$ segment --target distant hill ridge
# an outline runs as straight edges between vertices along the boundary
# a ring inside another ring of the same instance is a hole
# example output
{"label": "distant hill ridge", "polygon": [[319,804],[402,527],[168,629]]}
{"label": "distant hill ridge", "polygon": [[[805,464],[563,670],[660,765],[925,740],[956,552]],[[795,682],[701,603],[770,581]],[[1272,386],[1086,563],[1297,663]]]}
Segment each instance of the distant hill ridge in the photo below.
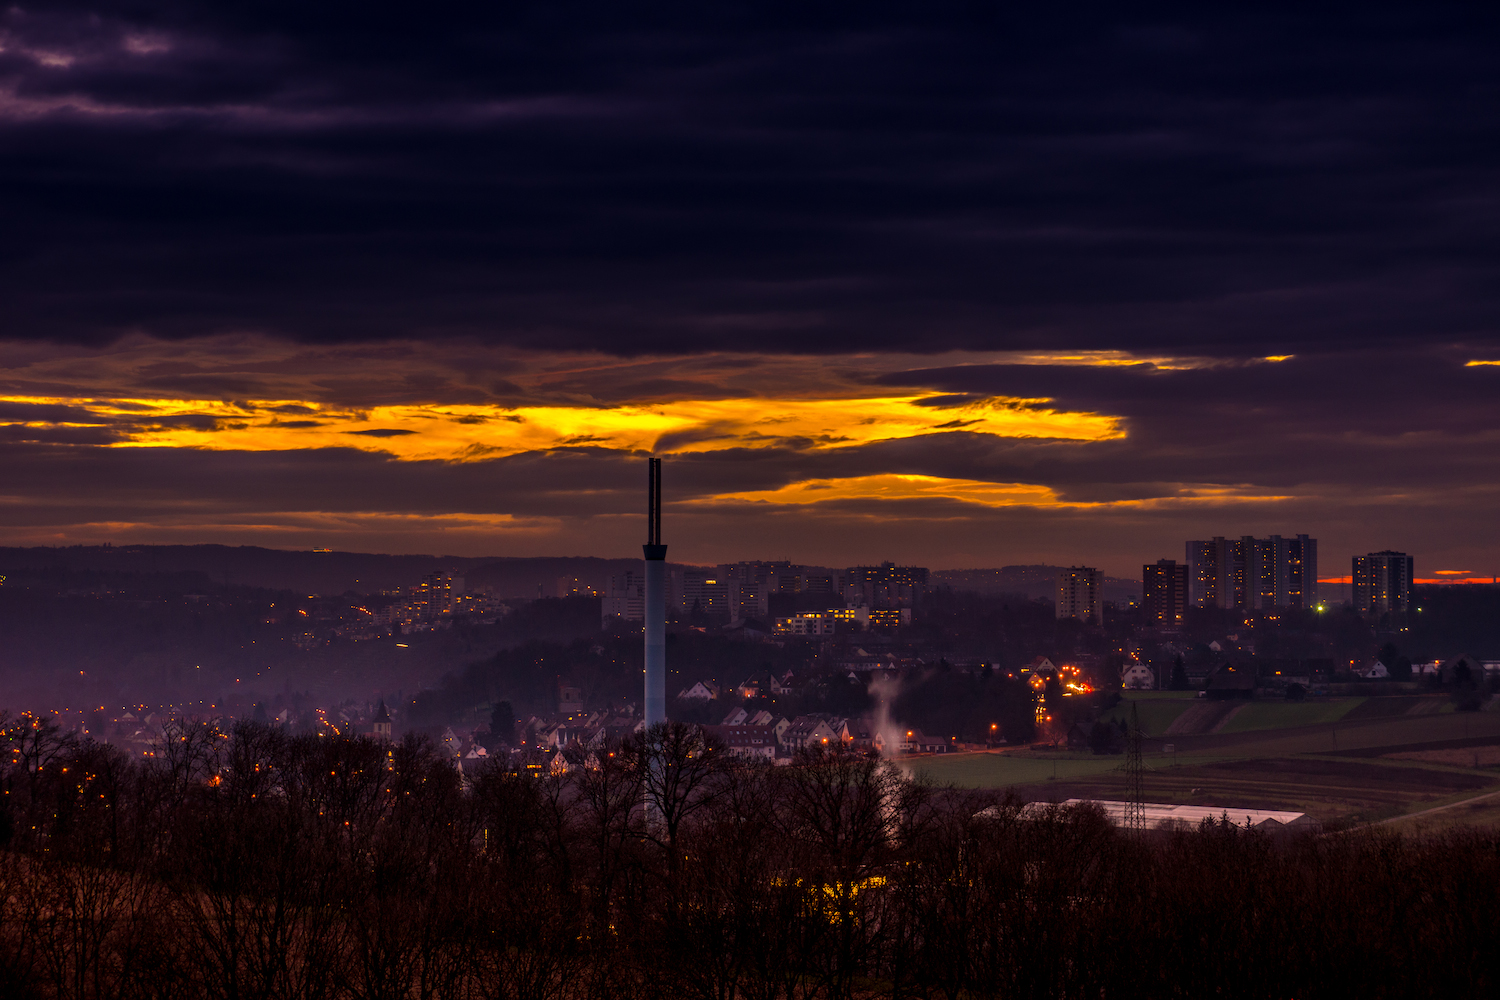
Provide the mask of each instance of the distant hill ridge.
{"label": "distant hill ridge", "polygon": [[441,568],[459,572],[471,587],[490,587],[503,597],[555,596],[559,577],[576,578],[586,585],[602,589],[610,575],[641,565],[639,559],[606,559],[594,557],[467,557],[447,555],[399,555],[278,549],[250,546],[198,545],[63,546],[59,547],[0,548],[0,575],[9,575],[13,584],[35,575],[58,572],[150,575],[198,573],[217,586],[243,586],[332,595],[348,592],[370,593],[418,584],[424,575]]}
{"label": "distant hill ridge", "polygon": [[[0,572],[19,584],[29,575],[61,572],[138,575],[201,574],[213,585],[243,586],[324,594],[371,593],[413,585],[435,569],[453,569],[465,577],[468,586],[489,588],[501,597],[555,596],[558,578],[576,578],[581,584],[603,590],[610,576],[640,566],[639,558],[561,557],[514,557],[330,552],[206,544],[202,545],[104,545],[56,547],[0,547]],[[985,593],[1016,593],[1032,598],[1055,598],[1056,576],[1065,566],[1035,565],[932,571],[930,579],[935,584]],[[1140,582],[1105,576],[1104,598],[1117,601],[1140,593]]]}
{"label": "distant hill ridge", "polygon": [[[1040,598],[1055,599],[1058,574],[1069,567],[1043,564],[1028,564],[989,568],[937,570],[930,574],[930,581],[935,584],[948,586],[956,590],[967,590],[990,594],[1005,593],[1022,594],[1031,599]],[[1103,599],[1113,601],[1121,601],[1141,593],[1141,581],[1107,576],[1102,579]]]}

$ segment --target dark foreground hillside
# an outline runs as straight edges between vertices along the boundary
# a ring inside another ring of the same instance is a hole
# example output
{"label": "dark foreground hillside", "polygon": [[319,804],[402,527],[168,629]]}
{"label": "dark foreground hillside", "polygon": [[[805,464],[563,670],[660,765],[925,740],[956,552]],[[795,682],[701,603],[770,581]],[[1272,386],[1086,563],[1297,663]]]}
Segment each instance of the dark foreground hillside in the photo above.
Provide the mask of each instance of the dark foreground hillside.
{"label": "dark foreground hillside", "polygon": [[1219,824],[1136,837],[1117,832],[1092,806],[1024,815],[1014,799],[913,785],[884,763],[848,753],[806,756],[790,767],[757,766],[725,755],[687,726],[660,727],[633,743],[571,751],[564,767],[483,768],[467,776],[425,742],[296,736],[261,726],[172,725],[154,754],[135,759],[24,718],[9,725],[0,831],[0,995],[9,998],[545,998],[1150,997],[1493,997],[1500,982],[1500,834],[1488,830],[1419,841],[1366,832],[1278,839]]}

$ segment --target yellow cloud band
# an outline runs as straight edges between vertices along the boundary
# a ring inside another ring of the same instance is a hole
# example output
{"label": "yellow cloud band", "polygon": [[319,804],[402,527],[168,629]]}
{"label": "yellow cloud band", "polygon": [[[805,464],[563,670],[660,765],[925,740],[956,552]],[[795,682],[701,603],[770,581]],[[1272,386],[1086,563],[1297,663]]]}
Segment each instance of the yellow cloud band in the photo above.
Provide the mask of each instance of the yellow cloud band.
{"label": "yellow cloud band", "polygon": [[707,502],[755,502],[782,505],[801,505],[837,501],[878,499],[884,500],[947,499],[998,507],[1026,505],[1054,506],[1060,503],[1054,491],[1045,486],[1020,483],[995,483],[972,480],[901,474],[880,474],[836,479],[813,479],[790,484],[774,490],[750,491],[714,495]]}
{"label": "yellow cloud band", "polygon": [[1151,507],[1173,504],[1283,501],[1290,496],[1246,494],[1220,487],[1182,488],[1175,496],[1123,501],[1070,501],[1061,499],[1049,486],[1024,483],[1000,483],[966,479],[903,474],[878,474],[834,479],[812,479],[789,484],[778,489],[719,494],[707,498],[699,503],[764,503],[776,505],[806,505],[837,501],[868,500],[950,500],[992,507],[1040,506],[1077,508],[1130,507]]}
{"label": "yellow cloud band", "polygon": [[583,446],[679,453],[745,448],[829,449],[955,430],[1007,437],[1093,441],[1124,437],[1121,421],[1114,416],[1054,409],[1043,399],[991,398],[955,406],[922,405],[938,394],[828,399],[733,398],[608,407],[455,405],[399,405],[357,409],[291,400],[236,401],[152,399],[89,400],[36,397],[4,397],[3,402],[70,406],[86,413],[61,425],[111,424],[121,435],[115,447],[157,447],[257,451],[344,447],[383,452],[404,460],[470,461],[524,452]]}

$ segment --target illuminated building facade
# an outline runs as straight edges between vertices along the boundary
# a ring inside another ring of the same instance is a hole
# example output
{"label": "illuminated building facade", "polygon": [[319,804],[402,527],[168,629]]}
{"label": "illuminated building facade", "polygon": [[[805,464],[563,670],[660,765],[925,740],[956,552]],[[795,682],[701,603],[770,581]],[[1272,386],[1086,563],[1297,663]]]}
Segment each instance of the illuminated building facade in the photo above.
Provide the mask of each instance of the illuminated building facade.
{"label": "illuminated building facade", "polygon": [[1075,618],[1094,625],[1102,624],[1100,597],[1101,591],[1101,574],[1098,569],[1087,567],[1070,567],[1058,575],[1057,588],[1056,617],[1060,619]]}
{"label": "illuminated building facade", "polygon": [[895,608],[875,609],[867,609],[867,623],[869,628],[895,628],[910,624],[911,618],[911,608]]}
{"label": "illuminated building facade", "polygon": [[738,590],[731,609],[733,618],[765,618],[770,612],[771,595],[812,594],[832,596],[842,593],[841,579],[838,575],[820,571],[809,573],[808,567],[784,560],[774,561],[744,561],[718,566],[717,579],[729,581]]}
{"label": "illuminated building facade", "polygon": [[838,608],[827,610],[826,615],[835,622],[841,622],[851,625],[857,624],[862,627],[867,627],[870,622],[870,609],[866,607],[857,608]]}
{"label": "illuminated building facade", "polygon": [[835,633],[835,620],[831,614],[820,612],[805,612],[793,616],[777,619],[774,631],[778,634],[807,636],[812,635],[831,635]]}
{"label": "illuminated building facade", "polygon": [[457,601],[464,594],[465,584],[463,578],[455,576],[450,571],[440,570],[425,576],[419,591],[419,598],[428,615],[450,614],[454,611]]}
{"label": "illuminated building facade", "polygon": [[620,621],[643,621],[645,616],[644,574],[640,571],[630,570],[619,575],[610,577],[607,590],[601,601],[601,616],[603,627],[608,628],[614,623]]}
{"label": "illuminated building facade", "polygon": [[754,617],[763,617],[767,610],[765,585],[752,580],[737,579],[723,571],[728,567],[718,567],[711,569],[690,569],[683,572],[679,605],[681,612],[689,614],[696,612],[715,616],[726,615],[733,621]]}
{"label": "illuminated building facade", "polygon": [[1302,533],[1287,541],[1287,607],[1310,611],[1318,606],[1317,553],[1317,540]]}
{"label": "illuminated building facade", "polygon": [[1190,603],[1197,607],[1216,607],[1232,610],[1284,608],[1302,609],[1315,607],[1317,600],[1317,541],[1303,533],[1291,538],[1275,535],[1259,539],[1249,536],[1233,539],[1217,536],[1209,540],[1187,541],[1186,546]]}
{"label": "illuminated building facade", "polygon": [[802,577],[802,589],[803,593],[831,596],[843,593],[841,579],[837,574],[804,573]]}
{"label": "illuminated building facade", "polygon": [[1153,565],[1149,564],[1143,566],[1143,606],[1148,623],[1159,627],[1174,628],[1181,625],[1188,602],[1188,566],[1169,559],[1163,559]]}
{"label": "illuminated building facade", "polygon": [[845,571],[843,586],[845,601],[851,606],[865,606],[871,608],[909,608],[919,604],[928,584],[928,569],[924,567],[904,567],[886,561],[878,566],[852,567]]}
{"label": "illuminated building facade", "polygon": [[[716,568],[705,570],[688,570],[684,572],[680,605],[682,612],[689,613],[696,611],[707,614],[730,614],[731,580]],[[734,581],[734,598],[738,598],[738,582]]]}
{"label": "illuminated building facade", "polygon": [[733,619],[764,618],[769,612],[769,595],[776,593],[795,593],[799,588],[801,568],[788,561],[742,561],[737,563],[720,565],[717,569],[717,578],[733,588],[734,594],[730,611]]}
{"label": "illuminated building facade", "polygon": [[590,597],[603,596],[595,588],[577,578],[564,576],[557,579],[555,589],[557,598],[582,597]]}
{"label": "illuminated building facade", "polygon": [[1386,550],[1353,558],[1352,574],[1354,605],[1359,614],[1376,615],[1394,612],[1403,613],[1409,610],[1414,572],[1414,558],[1404,553]]}
{"label": "illuminated building facade", "polygon": [[756,619],[768,622],[772,609],[772,597],[776,595],[812,595],[829,597],[831,606],[843,593],[843,574],[782,560],[755,560],[721,564],[713,568],[688,569],[675,576],[675,602],[682,612],[690,613],[696,600],[701,611],[712,614],[728,613],[732,620]]}

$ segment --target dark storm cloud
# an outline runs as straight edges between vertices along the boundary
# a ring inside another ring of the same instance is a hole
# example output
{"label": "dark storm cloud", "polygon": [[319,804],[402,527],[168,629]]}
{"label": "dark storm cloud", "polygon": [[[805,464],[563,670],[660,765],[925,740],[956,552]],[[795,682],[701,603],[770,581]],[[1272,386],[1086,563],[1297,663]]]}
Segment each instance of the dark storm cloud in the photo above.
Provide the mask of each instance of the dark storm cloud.
{"label": "dark storm cloud", "polygon": [[[106,445],[118,441],[122,435],[111,429],[99,427],[87,427],[29,426],[13,425],[0,425],[0,440],[11,442],[86,445]],[[31,486],[22,487],[14,483],[11,488],[13,492],[30,492]]]}
{"label": "dark storm cloud", "polygon": [[932,474],[1047,483],[1069,499],[1092,501],[1170,495],[1164,484],[1248,485],[1267,493],[1365,493],[1373,497],[1413,491],[1449,490],[1455,510],[1464,505],[1463,489],[1500,481],[1500,430],[1495,423],[1496,398],[1500,398],[1500,367],[1466,366],[1437,352],[1395,349],[1293,357],[1288,360],[1173,370],[1146,366],[981,365],[904,372],[881,379],[888,383],[925,386],[950,392],[1048,397],[1063,408],[1085,408],[1121,416],[1127,433],[1123,439],[1077,445],[974,438],[972,444],[947,450],[911,440],[881,445],[883,462],[913,449]]}
{"label": "dark storm cloud", "polygon": [[[200,430],[213,430],[220,426],[219,419],[205,414],[129,415],[102,415],[77,406],[4,401],[0,405],[0,422],[10,434],[12,439],[61,441],[68,440],[83,443],[108,443],[117,440],[125,433],[154,428],[190,428]],[[19,427],[11,421],[35,424],[89,425],[85,427]],[[39,433],[46,436],[26,436]]]}
{"label": "dark storm cloud", "polygon": [[0,403],[0,422],[18,421],[33,422],[97,424],[105,421],[81,407],[59,404],[49,404],[6,401]]}
{"label": "dark storm cloud", "polygon": [[[348,513],[377,511],[403,515],[476,514],[560,517],[637,512],[641,462],[620,453],[579,451],[529,455],[478,463],[406,462],[354,449],[326,449],[286,452],[196,451],[152,448],[88,449],[39,446],[0,448],[10,476],[26,486],[26,502],[9,505],[6,524],[12,528],[44,517],[47,523],[76,524],[83,520],[163,520],[192,509],[208,515],[249,515],[263,519],[282,513],[321,512]],[[299,499],[295,511],[287,511],[288,496]],[[106,494],[96,487],[101,481],[110,484]]]}
{"label": "dark storm cloud", "polygon": [[[1422,337],[1493,343],[1497,316],[1497,31],[1479,6],[1164,6],[1145,11],[1098,5],[630,5],[591,3],[414,6],[146,3],[13,6],[0,16],[0,327],[9,336],[98,342],[130,331],[175,336],[255,330],[317,342],[462,334],[542,349],[811,351],[1086,346],[1230,355],[1283,353]],[[246,396],[257,380],[163,372],[160,390]]]}

